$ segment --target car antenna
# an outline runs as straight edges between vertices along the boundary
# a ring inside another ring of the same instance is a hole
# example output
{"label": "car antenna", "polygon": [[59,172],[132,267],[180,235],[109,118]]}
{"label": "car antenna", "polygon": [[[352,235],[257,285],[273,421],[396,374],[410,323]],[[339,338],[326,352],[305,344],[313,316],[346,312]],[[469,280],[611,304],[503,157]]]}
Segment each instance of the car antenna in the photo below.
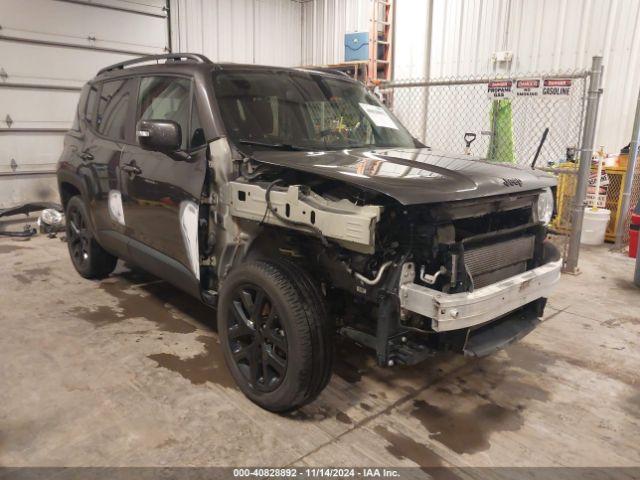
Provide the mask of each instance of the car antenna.
{"label": "car antenna", "polygon": [[546,140],[547,136],[549,132],[549,128],[547,126],[544,131],[532,162],[531,167],[533,169],[535,169],[536,164],[542,148]]}

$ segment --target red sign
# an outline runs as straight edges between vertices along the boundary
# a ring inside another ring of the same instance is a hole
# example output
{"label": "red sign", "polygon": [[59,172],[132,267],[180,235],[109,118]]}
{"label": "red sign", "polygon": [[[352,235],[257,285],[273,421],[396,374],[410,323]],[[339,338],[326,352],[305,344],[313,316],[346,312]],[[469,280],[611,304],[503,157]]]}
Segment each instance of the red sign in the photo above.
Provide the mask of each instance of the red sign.
{"label": "red sign", "polygon": [[545,79],[543,86],[543,94],[548,96],[565,97],[569,96],[571,92],[572,80],[570,79]]}
{"label": "red sign", "polygon": [[540,85],[540,80],[538,79],[532,79],[528,80],[518,80],[516,84],[517,88],[538,88]]}
{"label": "red sign", "polygon": [[513,89],[512,91],[513,81],[511,80],[497,80],[488,82],[488,87],[487,92],[490,99],[494,99],[511,98],[513,95]]}
{"label": "red sign", "polygon": [[539,96],[541,92],[541,87],[540,89],[542,83],[541,79],[521,79],[516,81],[516,95],[519,97],[532,97]]}

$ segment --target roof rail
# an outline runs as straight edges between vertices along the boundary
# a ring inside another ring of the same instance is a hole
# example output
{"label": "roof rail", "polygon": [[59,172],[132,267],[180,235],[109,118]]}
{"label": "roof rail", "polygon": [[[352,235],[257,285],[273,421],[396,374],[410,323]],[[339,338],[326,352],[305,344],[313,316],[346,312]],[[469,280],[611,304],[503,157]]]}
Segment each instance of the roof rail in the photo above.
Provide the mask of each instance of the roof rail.
{"label": "roof rail", "polygon": [[295,69],[309,72],[313,72],[330,73],[336,75],[344,76],[350,79],[354,78],[346,72],[336,68],[321,66],[303,66],[301,67],[295,67]]}
{"label": "roof rail", "polygon": [[197,63],[212,63],[206,56],[200,54],[184,53],[171,53],[169,54],[149,55],[118,63],[112,65],[101,69],[98,71],[98,75],[115,70],[121,70],[125,68],[136,64],[149,62],[152,61],[166,60],[167,62],[193,61]]}

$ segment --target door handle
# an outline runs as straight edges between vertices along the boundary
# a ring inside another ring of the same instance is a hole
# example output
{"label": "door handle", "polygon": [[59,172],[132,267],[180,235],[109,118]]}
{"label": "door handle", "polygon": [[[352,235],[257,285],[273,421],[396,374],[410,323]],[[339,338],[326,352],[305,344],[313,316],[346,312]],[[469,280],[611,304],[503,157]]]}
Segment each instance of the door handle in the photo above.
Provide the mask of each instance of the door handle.
{"label": "door handle", "polygon": [[85,151],[80,154],[80,156],[82,160],[89,161],[94,160],[94,158],[93,154],[90,153]]}
{"label": "door handle", "polygon": [[142,173],[142,171],[137,165],[133,164],[125,164],[120,168],[124,171],[129,173],[133,175],[138,175]]}

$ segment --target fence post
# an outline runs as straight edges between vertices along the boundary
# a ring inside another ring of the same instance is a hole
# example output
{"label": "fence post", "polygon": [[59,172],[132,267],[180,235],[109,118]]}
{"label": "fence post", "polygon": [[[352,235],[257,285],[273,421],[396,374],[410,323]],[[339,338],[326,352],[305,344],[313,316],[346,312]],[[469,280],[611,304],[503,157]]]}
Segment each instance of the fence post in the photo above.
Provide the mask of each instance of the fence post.
{"label": "fence post", "polygon": [[[432,36],[433,28],[433,20],[434,16],[433,12],[434,6],[434,0],[429,0],[427,8],[428,8],[427,28],[425,36],[426,36],[425,49],[425,64],[424,77],[426,82],[430,82],[431,74]],[[429,114],[429,88],[427,85],[424,92],[424,104],[423,121],[421,125],[421,130],[422,138],[418,138],[424,143],[427,142],[427,132],[429,124],[428,116]]]}
{"label": "fence post", "polygon": [[630,199],[633,183],[639,146],[640,134],[640,92],[639,92],[629,151],[627,170],[625,177],[625,182],[621,199],[620,215],[617,219],[616,231],[614,249],[622,249],[623,230],[628,216],[628,211],[630,207]]}
{"label": "fence post", "polygon": [[587,104],[583,129],[577,185],[572,207],[571,218],[571,229],[568,252],[565,267],[565,272],[577,274],[577,269],[586,195],[591,166],[598,107],[601,92],[602,69],[602,57],[594,55],[589,76],[589,88],[587,96]]}

